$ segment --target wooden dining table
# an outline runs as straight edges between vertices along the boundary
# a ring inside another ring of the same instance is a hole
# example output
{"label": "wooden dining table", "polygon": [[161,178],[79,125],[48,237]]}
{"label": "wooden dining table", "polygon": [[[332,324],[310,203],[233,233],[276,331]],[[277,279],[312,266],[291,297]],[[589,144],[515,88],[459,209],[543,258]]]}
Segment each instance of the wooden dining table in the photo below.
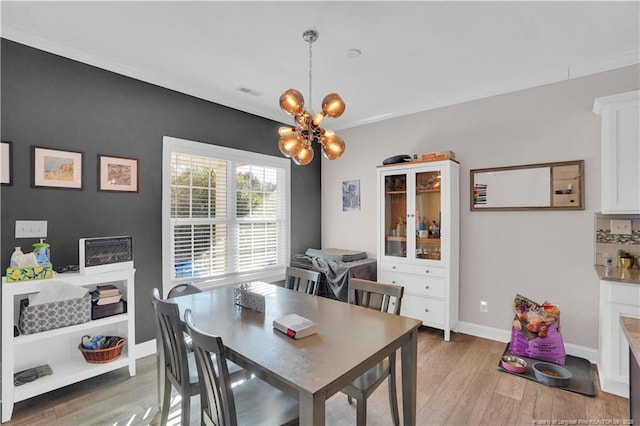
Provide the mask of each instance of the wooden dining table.
{"label": "wooden dining table", "polygon": [[[416,425],[417,334],[421,321],[405,317],[388,314],[330,299],[289,290],[272,284],[254,282],[250,284],[252,290],[265,296],[265,312],[257,312],[234,304],[234,286],[225,286],[195,294],[177,297],[169,300],[178,304],[182,318],[187,308],[192,311],[195,325],[205,332],[222,337],[229,359],[299,401],[299,424],[304,425],[325,425],[325,401],[387,356],[401,348],[402,408],[404,425]],[[318,323],[318,333],[296,340],[273,328],[273,320],[293,312]]]}

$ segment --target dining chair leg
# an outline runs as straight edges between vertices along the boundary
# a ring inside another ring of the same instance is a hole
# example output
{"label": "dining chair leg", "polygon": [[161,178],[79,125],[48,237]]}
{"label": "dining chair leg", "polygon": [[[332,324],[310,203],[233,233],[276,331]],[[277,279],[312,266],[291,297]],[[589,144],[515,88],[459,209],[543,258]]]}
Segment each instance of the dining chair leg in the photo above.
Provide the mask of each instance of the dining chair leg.
{"label": "dining chair leg", "polygon": [[190,404],[191,406],[190,401],[191,399],[189,395],[182,395],[181,411],[181,422],[182,426],[190,426],[190,408],[191,410]]}
{"label": "dining chair leg", "polygon": [[399,415],[397,399],[396,382],[395,374],[391,374],[388,379],[389,403],[390,406],[392,419],[394,426],[399,426]]}
{"label": "dining chair leg", "polygon": [[356,399],[357,405],[357,426],[366,426],[367,408],[367,398],[363,396],[360,396],[362,397]]}
{"label": "dining chair leg", "polygon": [[164,368],[165,368],[164,359],[164,351],[160,340],[161,336],[156,337],[157,346],[156,350],[157,358],[156,363],[157,373],[158,393],[157,397],[158,399],[158,406],[159,410],[163,410],[163,403],[162,405],[164,394],[165,373]]}
{"label": "dining chair leg", "polygon": [[172,386],[169,380],[165,374],[164,387],[164,394],[162,406],[161,420],[160,422],[161,426],[166,426],[168,422],[168,416],[170,407],[170,403]]}

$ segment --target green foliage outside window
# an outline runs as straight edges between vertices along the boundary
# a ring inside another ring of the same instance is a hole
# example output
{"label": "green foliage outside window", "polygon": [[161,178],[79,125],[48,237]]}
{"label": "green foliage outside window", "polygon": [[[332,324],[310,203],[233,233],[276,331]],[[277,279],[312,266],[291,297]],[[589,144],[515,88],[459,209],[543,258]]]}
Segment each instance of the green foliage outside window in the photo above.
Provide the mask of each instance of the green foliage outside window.
{"label": "green foliage outside window", "polygon": [[[210,168],[200,167],[186,167],[179,173],[175,173],[172,177],[171,207],[172,217],[184,217],[217,217],[216,201],[217,197],[216,178],[216,171]],[[264,185],[252,172],[238,172],[236,176],[237,212],[237,217],[244,217],[256,212],[261,212],[265,199],[265,191],[273,191],[272,185]],[[224,197],[227,194],[220,194]]]}

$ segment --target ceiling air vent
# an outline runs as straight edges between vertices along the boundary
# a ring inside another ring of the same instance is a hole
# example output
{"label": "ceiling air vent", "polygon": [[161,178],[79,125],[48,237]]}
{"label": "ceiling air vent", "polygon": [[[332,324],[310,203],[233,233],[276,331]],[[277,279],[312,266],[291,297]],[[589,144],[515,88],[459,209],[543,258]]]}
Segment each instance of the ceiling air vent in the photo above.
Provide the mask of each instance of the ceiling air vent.
{"label": "ceiling air vent", "polygon": [[253,89],[242,86],[235,89],[243,93],[248,94],[254,96],[258,96],[262,95],[262,92],[257,91]]}

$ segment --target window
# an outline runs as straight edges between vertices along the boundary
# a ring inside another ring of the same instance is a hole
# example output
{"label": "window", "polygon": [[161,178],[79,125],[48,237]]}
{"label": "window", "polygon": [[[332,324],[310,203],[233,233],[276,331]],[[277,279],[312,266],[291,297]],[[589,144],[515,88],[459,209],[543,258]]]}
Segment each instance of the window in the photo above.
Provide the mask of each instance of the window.
{"label": "window", "polygon": [[177,283],[206,281],[210,285],[231,283],[239,280],[260,279],[281,279],[289,256],[289,186],[290,160],[168,137],[164,137],[163,150],[163,235],[164,285],[165,293]]}

